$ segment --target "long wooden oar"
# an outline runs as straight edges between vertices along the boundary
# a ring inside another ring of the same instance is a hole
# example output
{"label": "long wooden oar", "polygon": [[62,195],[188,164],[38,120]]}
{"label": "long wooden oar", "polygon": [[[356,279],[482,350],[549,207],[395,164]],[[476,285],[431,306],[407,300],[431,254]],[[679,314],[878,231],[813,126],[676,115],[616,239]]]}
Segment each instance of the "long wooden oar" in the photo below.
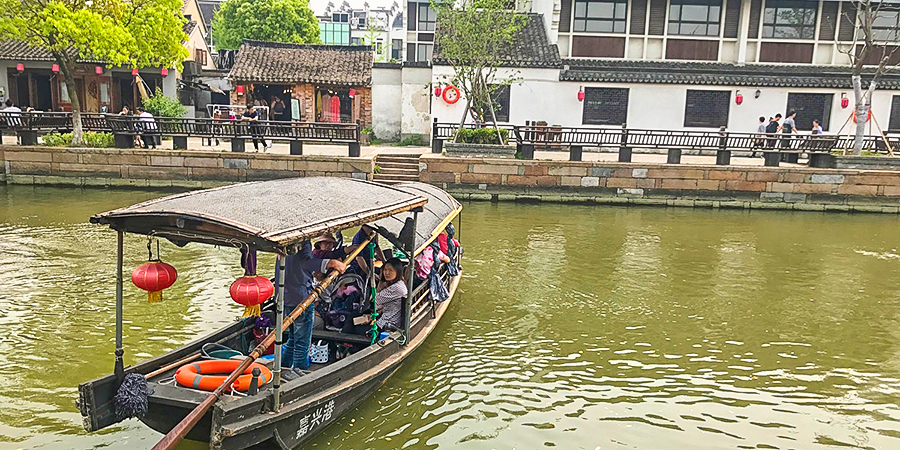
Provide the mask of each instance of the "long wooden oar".
{"label": "long wooden oar", "polygon": [[[221,396],[254,361],[262,355],[265,351],[275,340],[275,330],[273,330],[226,379],[226,380],[190,413],[164,436],[151,450],[169,450],[179,443]],[[282,324],[282,331],[286,330],[320,295],[340,274],[335,270],[330,270],[326,277],[284,320]],[[369,237],[348,255],[344,260],[344,264],[348,264],[353,261],[372,239],[374,235]]]}

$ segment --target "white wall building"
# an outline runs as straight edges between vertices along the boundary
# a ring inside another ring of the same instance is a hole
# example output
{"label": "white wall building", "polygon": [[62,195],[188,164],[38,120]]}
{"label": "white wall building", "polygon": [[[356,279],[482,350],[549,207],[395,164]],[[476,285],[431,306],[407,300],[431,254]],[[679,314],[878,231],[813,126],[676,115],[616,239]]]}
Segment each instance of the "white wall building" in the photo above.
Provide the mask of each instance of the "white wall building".
{"label": "white wall building", "polygon": [[[827,132],[836,133],[847,122],[854,108],[848,56],[838,50],[852,47],[857,24],[852,2],[788,0],[534,0],[530,5],[530,20],[511,49],[504,49],[509,74],[519,80],[496,101],[504,112],[498,121],[521,125],[526,121],[542,121],[563,126],[620,127],[624,122],[631,128],[715,130],[722,126],[735,131],[756,131],[760,118],[796,110],[799,130],[810,130],[812,119],[819,119]],[[873,115],[883,130],[900,130],[900,76],[885,76],[873,99]],[[900,5],[883,6],[875,31],[886,46],[896,46],[900,40]],[[432,115],[441,122],[459,122],[466,100],[451,105],[432,95]],[[452,76],[452,68],[442,64],[439,53],[434,55],[432,82],[445,85]],[[848,107],[842,107],[841,97],[850,99]],[[848,134],[853,128],[851,121],[842,131]],[[580,102],[578,92],[583,90],[585,99]],[[893,62],[900,62],[898,51]]]}

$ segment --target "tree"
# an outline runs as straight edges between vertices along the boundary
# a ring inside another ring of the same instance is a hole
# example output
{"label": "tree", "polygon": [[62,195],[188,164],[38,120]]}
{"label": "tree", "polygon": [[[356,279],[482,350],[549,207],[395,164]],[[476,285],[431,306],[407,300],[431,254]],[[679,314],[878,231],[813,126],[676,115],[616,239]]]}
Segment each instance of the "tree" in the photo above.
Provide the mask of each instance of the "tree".
{"label": "tree", "polygon": [[493,95],[497,90],[514,82],[516,77],[508,71],[501,71],[504,61],[503,54],[509,51],[517,34],[525,25],[528,19],[526,15],[509,10],[509,2],[505,0],[469,0],[460,3],[432,1],[432,6],[437,14],[437,24],[435,50],[435,59],[452,67],[453,75],[448,81],[460,89],[467,103],[459,124],[460,130],[464,125],[466,116],[472,108],[479,117],[492,117],[498,140],[502,143],[501,133],[496,126]]}
{"label": "tree", "polygon": [[308,43],[321,43],[319,23],[309,6],[307,0],[226,0],[214,17],[212,24],[213,37],[217,47],[225,49],[237,49],[244,39],[272,42],[279,42],[303,44]]}
{"label": "tree", "polygon": [[[900,31],[897,27],[897,9],[882,9],[883,3],[877,3],[870,0],[853,0],[852,4],[856,11],[855,17],[844,12],[842,19],[856,24],[853,43],[847,45],[838,43],[839,51],[848,56],[851,64],[851,82],[854,93],[856,128],[852,154],[857,156],[861,154],[865,135],[865,125],[870,112],[872,96],[882,76],[898,64],[894,54],[900,47],[896,45],[886,45],[885,41],[900,41]],[[885,21],[895,24],[892,28],[875,27],[876,22],[884,23]],[[869,78],[867,88],[863,90],[863,75]]]}
{"label": "tree", "polygon": [[174,65],[180,70],[182,61],[189,55],[182,43],[187,37],[182,29],[186,21],[181,12],[182,0],[60,0],[37,1],[15,0],[0,0],[0,28],[0,38],[24,41],[30,45],[47,49],[60,67],[68,93],[76,93],[70,96],[73,109],[73,145],[82,145],[81,106],[75,80],[78,59],[88,58],[105,61],[108,65],[140,67],[160,66],[167,67]]}

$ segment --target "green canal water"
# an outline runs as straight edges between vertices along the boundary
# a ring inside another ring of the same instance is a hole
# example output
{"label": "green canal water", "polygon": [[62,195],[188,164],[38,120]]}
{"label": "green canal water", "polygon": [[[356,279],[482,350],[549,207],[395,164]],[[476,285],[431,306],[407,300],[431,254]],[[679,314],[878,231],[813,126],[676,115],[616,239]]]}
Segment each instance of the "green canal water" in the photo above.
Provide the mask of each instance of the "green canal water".
{"label": "green canal water", "polygon": [[[575,449],[900,448],[900,237],[895,216],[746,211],[467,203],[460,230],[466,249],[462,287],[443,322],[423,347],[373,396],[325,431],[306,449],[533,449],[549,447]],[[0,186],[0,449],[149,448],[160,436],[134,420],[92,436],[84,433],[75,404],[77,384],[112,371],[114,336],[114,232],[86,223],[91,214],[161,195],[157,192],[16,187]],[[240,272],[236,251],[196,245],[180,249],[164,244],[163,257],[179,269],[179,280],[161,304],[147,305],[145,295],[129,284],[126,290],[126,359],[129,364],[165,351],[236,319],[241,309],[228,299],[227,286]],[[126,239],[126,267],[135,267],[146,258],[145,239]],[[185,443],[181,449],[204,448],[198,443]]]}

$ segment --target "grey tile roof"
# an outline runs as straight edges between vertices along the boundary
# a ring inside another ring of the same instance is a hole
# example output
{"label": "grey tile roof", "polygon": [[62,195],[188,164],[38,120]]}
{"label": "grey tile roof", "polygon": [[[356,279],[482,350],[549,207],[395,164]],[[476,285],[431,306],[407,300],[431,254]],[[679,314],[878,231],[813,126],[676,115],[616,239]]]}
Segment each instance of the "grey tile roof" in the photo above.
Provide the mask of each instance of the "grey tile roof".
{"label": "grey tile roof", "polygon": [[370,85],[373,62],[373,51],[371,46],[336,46],[276,43],[245,40],[239,50],[229,76],[235,82],[253,82],[286,84],[301,83],[312,83],[351,86]]}
{"label": "grey tile roof", "polygon": [[222,2],[217,0],[205,0],[203,1],[199,1],[198,4],[201,18],[204,23],[206,30],[211,30],[211,23],[213,19],[215,14],[221,6]]}
{"label": "grey tile roof", "polygon": [[[518,32],[511,44],[497,49],[497,54],[502,62],[501,66],[513,67],[552,68],[560,67],[560,57],[557,45],[550,43],[544,25],[544,19],[542,14],[534,13],[528,13],[525,25]],[[440,52],[440,41],[441,33],[439,28],[435,36],[436,41],[433,58],[433,65],[447,65],[446,59],[442,58]]]}
{"label": "grey tile roof", "polygon": [[[735,64],[725,63],[657,61],[564,59],[560,76],[562,81],[623,83],[670,84],[747,86],[752,87],[801,87],[847,89],[851,88],[850,67],[814,65]],[[883,77],[879,87],[887,89],[900,89],[900,76],[889,74]]]}
{"label": "grey tile roof", "polygon": [[183,31],[185,34],[189,36],[199,23],[196,21],[191,20],[191,21],[186,22],[183,27]]}
{"label": "grey tile roof", "polygon": [[[10,60],[22,62],[27,61],[55,61],[50,52],[44,48],[28,45],[26,42],[18,40],[0,40],[0,60]],[[88,63],[102,63],[104,61],[93,58],[79,58],[77,62]]]}

